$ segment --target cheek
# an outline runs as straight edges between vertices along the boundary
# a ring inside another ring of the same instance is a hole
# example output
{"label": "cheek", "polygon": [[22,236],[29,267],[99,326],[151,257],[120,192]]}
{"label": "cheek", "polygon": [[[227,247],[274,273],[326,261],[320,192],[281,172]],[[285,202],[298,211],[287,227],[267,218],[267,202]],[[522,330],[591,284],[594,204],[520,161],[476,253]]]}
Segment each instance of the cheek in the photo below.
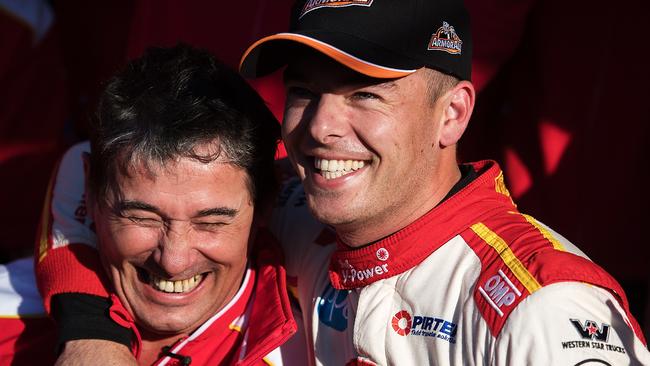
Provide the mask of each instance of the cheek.
{"label": "cheek", "polygon": [[252,222],[252,210],[250,215],[243,215],[239,221],[217,232],[195,232],[194,243],[199,244],[195,247],[200,250],[205,256],[215,262],[235,266],[243,266],[247,262],[248,256],[248,251]]}
{"label": "cheek", "polygon": [[366,123],[360,123],[355,126],[355,133],[360,142],[387,159],[386,154],[393,154],[397,153],[402,149],[406,147],[405,145],[409,143],[411,139],[404,139],[400,137],[403,135],[403,128],[400,128],[399,123],[378,118],[375,116],[367,116],[357,118],[361,121],[366,121]]}
{"label": "cheek", "polygon": [[284,112],[282,124],[281,128],[282,136],[285,141],[290,140],[295,137],[298,133],[307,123],[306,121],[307,117],[305,114],[306,108],[299,106],[293,106],[295,107],[286,108]]}
{"label": "cheek", "polygon": [[282,135],[282,139],[284,143],[287,148],[291,147],[294,139],[295,141],[297,123],[295,123],[289,119],[286,116],[284,117],[281,131]]}
{"label": "cheek", "polygon": [[157,246],[159,241],[159,233],[158,229],[137,227],[109,227],[101,233],[100,244],[99,248],[101,253],[105,255],[112,261],[118,261],[127,258],[132,257],[151,250]]}
{"label": "cheek", "polygon": [[252,218],[249,222],[243,223],[232,229],[234,229],[227,241],[229,243],[234,243],[231,245],[229,245],[229,251],[234,261],[246,261],[248,254],[249,243],[251,236]]}

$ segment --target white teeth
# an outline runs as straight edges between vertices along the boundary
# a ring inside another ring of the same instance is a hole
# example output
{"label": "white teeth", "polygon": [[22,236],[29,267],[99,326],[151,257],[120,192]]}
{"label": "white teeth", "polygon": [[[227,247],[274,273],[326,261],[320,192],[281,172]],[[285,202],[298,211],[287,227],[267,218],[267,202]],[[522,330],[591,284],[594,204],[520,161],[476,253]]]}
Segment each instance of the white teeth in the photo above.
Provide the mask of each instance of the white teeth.
{"label": "white teeth", "polygon": [[165,283],[165,287],[163,291],[168,292],[173,292],[174,290],[174,286],[173,282],[169,281],[166,281]]}
{"label": "white teeth", "polygon": [[337,178],[364,167],[366,162],[358,160],[330,160],[315,158],[315,168],[320,170],[322,175],[326,179],[333,179]]}
{"label": "white teeth", "polygon": [[334,172],[338,170],[339,169],[339,165],[337,160],[331,160],[329,164],[328,171]]}
{"label": "white teeth", "polygon": [[203,276],[204,275],[199,274],[187,279],[182,280],[170,281],[160,278],[150,273],[150,284],[155,288],[160,291],[171,293],[181,293],[190,291],[196,287],[200,282]]}
{"label": "white teeth", "polygon": [[329,161],[327,160],[316,159],[317,162],[320,162],[320,167],[318,166],[315,168],[320,169],[324,171],[327,171],[329,166]]}

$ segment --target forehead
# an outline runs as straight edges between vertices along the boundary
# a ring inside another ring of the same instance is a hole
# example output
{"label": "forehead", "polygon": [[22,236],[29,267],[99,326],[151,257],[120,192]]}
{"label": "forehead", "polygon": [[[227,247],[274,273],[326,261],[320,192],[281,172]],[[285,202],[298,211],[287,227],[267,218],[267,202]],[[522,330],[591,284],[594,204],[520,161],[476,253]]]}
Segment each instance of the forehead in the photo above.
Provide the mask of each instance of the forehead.
{"label": "forehead", "polygon": [[227,206],[240,206],[251,200],[251,196],[248,186],[248,177],[245,170],[220,158],[214,161],[207,163],[190,158],[182,158],[164,163],[150,162],[141,162],[128,165],[127,172],[116,172],[114,200],[134,200],[148,203],[167,210],[179,213],[186,209],[191,210],[201,209],[205,207]]}
{"label": "forehead", "polygon": [[317,51],[304,47],[300,47],[292,53],[291,61],[289,62],[285,71],[285,80],[309,82],[323,81],[328,80],[340,83],[377,84],[390,81],[393,79],[382,79],[372,78],[352,70],[337,62],[331,58]]}
{"label": "forehead", "polygon": [[426,76],[426,69],[421,69],[405,77],[389,79],[379,78],[374,78],[357,72],[337,62],[331,58],[317,51],[305,48],[299,50],[294,52],[292,58],[284,72],[284,80],[286,85],[294,82],[303,83],[325,89],[334,89],[344,87],[348,87],[352,89],[361,88],[368,86],[378,87],[390,91],[402,89],[408,89],[414,87],[426,86],[429,80]]}

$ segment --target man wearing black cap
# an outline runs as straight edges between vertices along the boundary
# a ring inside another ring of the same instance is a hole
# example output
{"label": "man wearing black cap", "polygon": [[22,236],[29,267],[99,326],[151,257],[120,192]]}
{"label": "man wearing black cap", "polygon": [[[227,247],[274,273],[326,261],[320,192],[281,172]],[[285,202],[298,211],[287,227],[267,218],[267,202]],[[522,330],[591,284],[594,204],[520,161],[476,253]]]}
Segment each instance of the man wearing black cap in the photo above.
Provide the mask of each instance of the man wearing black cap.
{"label": "man wearing black cap", "polygon": [[282,132],[288,153],[300,179],[287,183],[272,217],[272,227],[285,246],[289,283],[295,284],[294,293],[302,308],[308,343],[316,364],[331,365],[590,365],[650,364],[643,334],[629,311],[625,295],[617,282],[564,238],[530,216],[518,212],[506,188],[498,165],[491,161],[457,165],[456,146],[466,128],[474,106],[475,92],[470,80],[471,43],[469,21],[460,0],[376,0],[320,1],[312,0],[296,4],[290,32],[266,37],[249,48],[242,59],[241,70],[245,76],[261,76],[283,67],[288,95]]}
{"label": "man wearing black cap", "polygon": [[[471,37],[468,17],[460,0],[360,1],[307,1],[294,9],[291,31],[266,37],[249,48],[242,59],[241,72],[246,76],[260,76],[283,67],[287,92],[283,130],[285,147],[303,186],[289,183],[274,214],[274,229],[287,250],[287,274],[294,276],[309,343],[313,344],[317,363],[328,365],[357,364],[549,365],[570,364],[649,364],[650,360],[641,331],[628,309],[624,293],[617,282],[564,238],[531,217],[518,212],[506,188],[498,164],[490,161],[457,165],[455,148],[468,123],[474,104],[475,93],[471,81]],[[329,226],[336,232],[328,238]],[[313,221],[307,211],[323,224]]]}

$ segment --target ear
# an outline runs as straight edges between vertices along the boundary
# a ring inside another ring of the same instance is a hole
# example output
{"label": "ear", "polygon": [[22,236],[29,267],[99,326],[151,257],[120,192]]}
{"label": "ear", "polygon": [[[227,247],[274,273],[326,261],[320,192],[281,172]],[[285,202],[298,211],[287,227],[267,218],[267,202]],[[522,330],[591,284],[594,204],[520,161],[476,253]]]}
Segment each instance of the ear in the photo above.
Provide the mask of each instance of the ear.
{"label": "ear", "polygon": [[459,141],[467,126],[473,110],[475,102],[475,90],[472,84],[467,81],[462,81],[447,92],[444,98],[446,102],[440,134],[440,144],[442,148],[454,145]]}

